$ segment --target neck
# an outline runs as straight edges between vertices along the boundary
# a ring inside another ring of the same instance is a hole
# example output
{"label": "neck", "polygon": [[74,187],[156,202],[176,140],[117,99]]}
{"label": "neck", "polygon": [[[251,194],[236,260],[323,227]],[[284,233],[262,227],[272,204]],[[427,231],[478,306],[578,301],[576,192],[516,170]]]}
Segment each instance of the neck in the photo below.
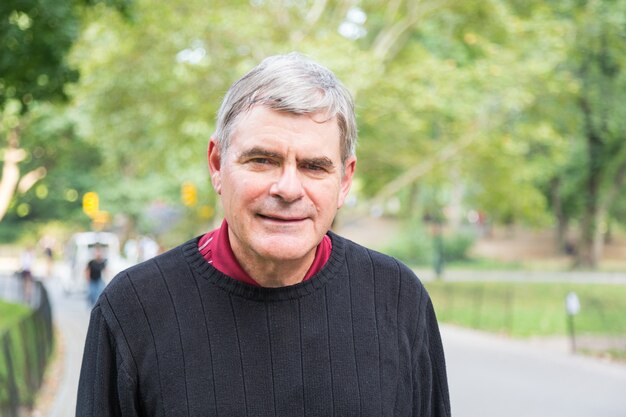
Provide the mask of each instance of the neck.
{"label": "neck", "polygon": [[314,259],[314,251],[311,255],[307,256],[305,260],[289,261],[271,261],[264,259],[260,262],[239,260],[242,267],[257,283],[263,287],[282,287],[297,284],[302,282]]}
{"label": "neck", "polygon": [[237,260],[246,273],[256,281],[261,287],[282,287],[296,284],[302,282],[313,262],[315,257],[316,247],[302,258],[294,260],[272,259],[261,257],[255,253],[248,253],[241,248],[233,244],[231,239],[231,248]]}

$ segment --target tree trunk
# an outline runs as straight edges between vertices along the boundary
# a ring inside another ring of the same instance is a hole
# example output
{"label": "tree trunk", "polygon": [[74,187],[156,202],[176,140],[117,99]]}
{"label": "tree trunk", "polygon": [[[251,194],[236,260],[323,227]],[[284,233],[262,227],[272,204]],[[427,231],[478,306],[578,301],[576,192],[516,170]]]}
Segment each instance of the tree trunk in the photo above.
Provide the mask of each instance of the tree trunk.
{"label": "tree trunk", "polygon": [[564,252],[568,254],[572,253],[571,243],[568,241],[567,236],[569,221],[568,217],[564,213],[561,195],[561,180],[558,176],[552,179],[550,186],[550,190],[552,203],[552,211],[557,224],[555,237],[557,248],[559,252]]}
{"label": "tree trunk", "polygon": [[583,212],[582,227],[579,248],[577,255],[577,266],[585,268],[595,269],[599,261],[602,249],[602,244],[597,241],[601,238],[600,221],[603,216],[603,210],[600,210],[600,194],[601,180],[603,171],[602,160],[602,139],[594,127],[592,119],[592,112],[590,104],[586,98],[582,97],[579,103],[583,114],[586,132],[588,165],[588,169],[587,178],[584,191],[585,199]]}
{"label": "tree trunk", "polygon": [[602,208],[598,208],[596,214],[596,218],[595,222],[596,226],[593,237],[592,244],[592,256],[593,262],[590,266],[595,269],[602,258],[604,247],[604,229],[603,225],[605,224],[607,217],[607,212]]}
{"label": "tree trunk", "polygon": [[0,222],[8,210],[10,202],[15,193],[20,178],[19,163],[26,158],[26,152],[19,148],[19,130],[16,128],[9,131],[7,138],[8,145],[4,153],[4,162],[2,170],[2,177],[0,180]]}
{"label": "tree trunk", "polygon": [[17,127],[9,131],[7,138],[8,143],[4,153],[4,163],[2,169],[2,177],[0,180],[0,222],[2,220],[9,208],[11,201],[16,193],[24,194],[41,179],[45,177],[47,172],[45,167],[38,167],[23,175],[20,173],[19,164],[27,157],[27,153],[24,149],[20,148],[20,129]]}

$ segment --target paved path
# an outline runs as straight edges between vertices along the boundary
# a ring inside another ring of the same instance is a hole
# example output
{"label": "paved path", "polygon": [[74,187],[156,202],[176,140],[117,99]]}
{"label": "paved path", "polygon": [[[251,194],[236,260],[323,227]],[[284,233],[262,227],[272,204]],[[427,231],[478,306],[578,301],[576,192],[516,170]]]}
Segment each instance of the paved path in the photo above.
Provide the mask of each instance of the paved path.
{"label": "paved path", "polygon": [[84,296],[79,295],[65,296],[57,279],[46,284],[51,300],[56,327],[63,339],[64,353],[62,378],[54,399],[46,417],[69,417],[74,416],[77,396],[77,389],[83,350],[89,319],[89,310]]}
{"label": "paved path", "polygon": [[536,343],[517,341],[464,329],[447,326],[442,326],[442,335],[447,359],[453,416],[460,417],[626,417],[626,365],[607,363],[594,359],[571,355],[567,351],[567,344],[547,347]]}
{"label": "paved path", "polygon": [[[547,271],[507,270],[500,271],[494,270],[483,271],[479,270],[445,269],[443,276],[444,281],[504,281],[527,282],[544,282],[548,283],[553,282],[609,284],[626,284],[626,272],[581,271]],[[413,270],[422,280],[427,281],[435,279],[435,275],[432,268],[417,268]]]}

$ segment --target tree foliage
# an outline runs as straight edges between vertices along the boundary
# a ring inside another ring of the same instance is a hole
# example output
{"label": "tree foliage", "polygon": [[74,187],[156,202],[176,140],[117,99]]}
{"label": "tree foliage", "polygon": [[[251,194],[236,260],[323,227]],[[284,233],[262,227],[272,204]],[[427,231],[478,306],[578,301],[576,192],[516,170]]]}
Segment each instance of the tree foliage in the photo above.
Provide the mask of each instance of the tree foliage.
{"label": "tree foliage", "polygon": [[51,1],[29,0],[11,1],[2,1],[0,8],[0,47],[2,51],[0,58],[0,108],[4,107],[7,100],[16,99],[22,103],[22,111],[26,111],[29,105],[37,100],[45,100],[65,97],[63,86],[69,82],[76,81],[78,77],[77,71],[69,67],[64,57],[79,33],[79,23],[74,11],[73,3],[69,1]]}
{"label": "tree foliage", "polygon": [[[24,195],[48,173],[48,163],[36,166],[31,162],[38,160],[37,153],[23,139],[24,132],[28,130],[32,133],[33,129],[29,124],[32,119],[28,113],[35,108],[46,107],[46,103],[67,100],[66,85],[78,79],[78,71],[67,63],[66,57],[73,43],[80,34],[80,13],[84,7],[102,2],[98,0],[5,0],[0,5],[0,145],[2,149],[2,175],[0,179],[0,221],[12,205],[16,205],[16,193]],[[104,3],[108,4],[123,12],[127,11],[126,0],[108,0]],[[56,151],[50,140],[57,139],[63,143],[63,137],[49,137],[43,153]],[[30,213],[28,202],[21,201],[23,217]],[[40,142],[35,149],[43,149]]]}
{"label": "tree foliage", "polygon": [[[207,143],[213,131],[215,114],[225,91],[232,82],[267,55],[299,50],[333,69],[355,95],[360,129],[359,166],[356,193],[367,206],[384,207],[401,199],[405,212],[415,218],[445,209],[457,212],[457,225],[463,212],[472,209],[483,213],[493,222],[557,226],[562,243],[573,229],[579,230],[579,254],[582,263],[593,266],[600,254],[602,237],[609,224],[623,223],[625,201],[622,191],[626,174],[625,45],[626,9],[623,1],[533,1],[365,0],[358,2],[343,0],[266,0],[205,2],[198,0],[159,2],[136,0],[130,15],[99,4],[76,12],[76,4],[66,10],[82,21],[67,20],[61,32],[71,41],[80,27],[80,38],[73,48],[70,60],[57,65],[60,85],[73,78],[71,67],[79,70],[82,78],[69,89],[59,90],[60,96],[69,93],[76,133],[101,155],[101,165],[93,167],[102,201],[112,213],[125,212],[138,221],[158,205],[180,210],[180,184],[192,181],[199,189],[200,205],[186,213],[200,230],[216,205],[205,166]],[[13,38],[26,36],[28,21],[16,11],[9,20]],[[29,95],[15,87],[3,102],[20,101],[13,114],[19,115]],[[32,75],[29,82],[46,79]]]}
{"label": "tree foliage", "polygon": [[88,228],[87,218],[81,213],[81,196],[94,187],[97,182],[94,170],[101,162],[100,152],[98,148],[88,144],[77,135],[74,121],[63,106],[46,104],[32,107],[21,133],[21,141],[24,149],[28,149],[25,159],[21,162],[21,168],[26,172],[42,172],[37,177],[33,177],[32,184],[27,176],[22,177],[5,218],[0,225],[2,239],[6,240],[18,236],[38,224],[61,219],[66,223]]}

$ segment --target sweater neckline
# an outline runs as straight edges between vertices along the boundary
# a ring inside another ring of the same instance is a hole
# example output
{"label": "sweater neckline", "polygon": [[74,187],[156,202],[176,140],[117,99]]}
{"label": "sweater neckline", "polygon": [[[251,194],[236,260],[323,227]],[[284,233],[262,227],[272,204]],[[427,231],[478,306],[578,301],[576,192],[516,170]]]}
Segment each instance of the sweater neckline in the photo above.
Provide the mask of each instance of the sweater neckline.
{"label": "sweater neckline", "polygon": [[300,283],[284,287],[272,288],[253,286],[239,281],[222,273],[206,261],[198,249],[199,236],[183,244],[182,249],[183,255],[194,271],[200,276],[225,291],[233,295],[248,299],[260,301],[281,301],[297,299],[313,293],[322,288],[331,280],[336,277],[344,259],[345,245],[345,240],[329,230],[328,234],[332,242],[332,249],[330,257],[322,269],[309,279]]}

